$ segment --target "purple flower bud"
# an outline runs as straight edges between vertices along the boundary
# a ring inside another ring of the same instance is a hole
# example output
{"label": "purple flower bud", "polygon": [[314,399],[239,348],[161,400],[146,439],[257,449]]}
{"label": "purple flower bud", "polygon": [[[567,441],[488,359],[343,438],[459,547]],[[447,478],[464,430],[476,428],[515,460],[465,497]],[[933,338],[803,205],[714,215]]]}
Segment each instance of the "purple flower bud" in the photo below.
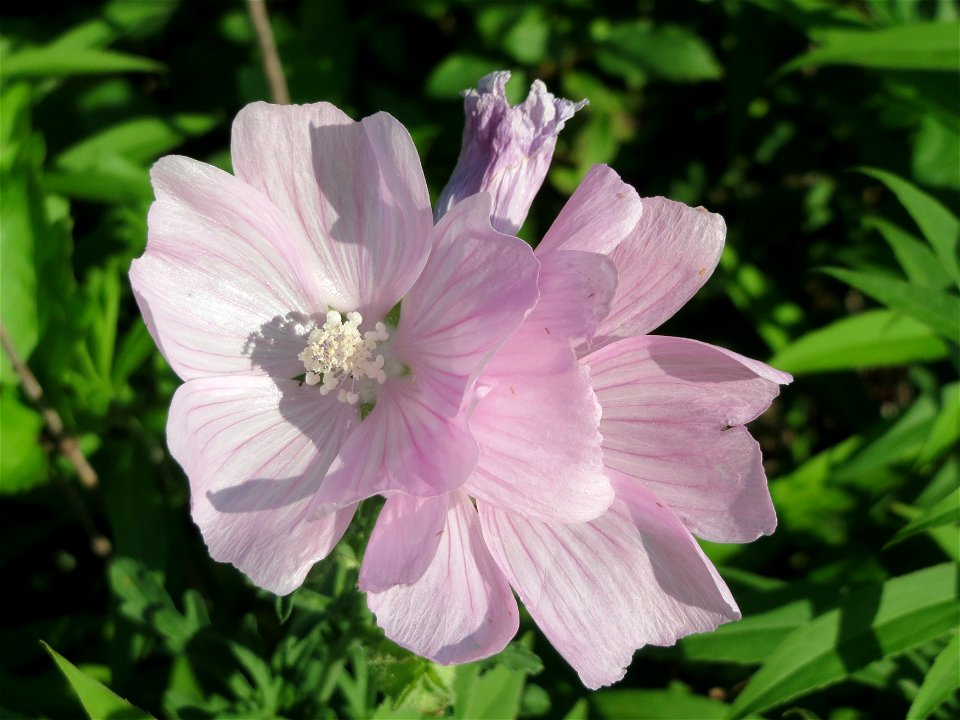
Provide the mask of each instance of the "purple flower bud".
{"label": "purple flower bud", "polygon": [[588,103],[587,99],[577,103],[553,96],[541,80],[534,80],[526,101],[512,108],[505,94],[505,86],[510,77],[508,71],[496,71],[480,79],[477,88],[463,92],[466,119],[460,155],[450,180],[438,199],[435,215],[436,221],[464,198],[483,191],[489,192],[493,199],[491,221],[494,228],[502,233],[515,234],[520,228],[549,168],[558,135],[567,120]]}

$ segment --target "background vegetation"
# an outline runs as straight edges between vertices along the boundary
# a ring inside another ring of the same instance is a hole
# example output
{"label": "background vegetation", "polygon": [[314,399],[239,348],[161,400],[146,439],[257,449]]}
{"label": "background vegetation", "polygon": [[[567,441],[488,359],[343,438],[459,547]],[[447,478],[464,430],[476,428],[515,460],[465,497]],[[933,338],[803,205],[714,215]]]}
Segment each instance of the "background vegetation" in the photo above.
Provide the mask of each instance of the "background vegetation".
{"label": "background vegetation", "polygon": [[372,506],[333,556],[316,567],[305,588],[281,601],[253,587],[235,569],[212,562],[189,516],[186,480],[164,448],[164,415],[178,381],[159,356],[138,315],[125,274],[145,246],[150,164],[173,151],[229,168],[229,121],[244,103],[269,97],[261,56],[244,2],[113,0],[104,4],[24,2],[5,5],[0,46],[2,306],[0,545],[4,608],[0,623],[0,716],[78,717],[82,705],[92,717],[352,717],[781,718],[954,717],[958,716],[958,391],[960,138],[958,8],[951,0],[794,0],[475,2],[444,0],[373,3],[277,0],[268,7],[293,102],[332,101],[355,117],[386,109],[411,128],[433,193],[440,191],[456,159],[463,122],[458,93],[491,69],[512,68],[515,100],[535,77],[563,96],[592,103],[563,132],[552,171],[522,234],[535,242],[591,163],[610,163],[645,196],[660,194],[724,214],[730,231],[721,265],[705,290],[660,332],[697,338],[770,361],[798,378],[752,429],[763,445],[780,524],[777,534],[747,546],[707,546],[744,610],[745,620],[665,649],[643,648],[619,686],[589,694],[526,617],[518,641],[491,661],[455,668],[436,667],[385,642],[354,586]]}

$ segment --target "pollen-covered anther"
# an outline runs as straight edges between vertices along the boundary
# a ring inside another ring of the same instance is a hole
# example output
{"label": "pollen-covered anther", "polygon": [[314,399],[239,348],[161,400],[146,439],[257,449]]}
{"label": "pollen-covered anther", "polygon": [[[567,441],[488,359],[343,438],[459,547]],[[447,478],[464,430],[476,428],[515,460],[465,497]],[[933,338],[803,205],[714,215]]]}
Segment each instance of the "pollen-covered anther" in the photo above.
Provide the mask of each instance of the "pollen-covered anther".
{"label": "pollen-covered anther", "polygon": [[338,401],[355,406],[360,400],[363,393],[363,381],[375,380],[379,385],[386,381],[384,356],[376,352],[379,343],[389,339],[389,334],[384,323],[378,322],[373,329],[360,334],[359,327],[364,320],[359,312],[346,313],[346,320],[338,311],[332,310],[327,313],[324,325],[309,332],[307,347],[297,356],[305,366],[305,381],[308,385],[317,386],[321,395],[326,395],[336,389]]}

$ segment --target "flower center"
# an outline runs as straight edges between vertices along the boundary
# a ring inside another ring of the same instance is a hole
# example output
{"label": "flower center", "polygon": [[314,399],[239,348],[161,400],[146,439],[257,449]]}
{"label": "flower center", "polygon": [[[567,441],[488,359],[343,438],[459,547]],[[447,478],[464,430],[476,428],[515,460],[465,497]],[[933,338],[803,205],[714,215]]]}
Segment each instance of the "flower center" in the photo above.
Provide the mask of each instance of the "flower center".
{"label": "flower center", "polygon": [[326,395],[336,389],[338,401],[354,405],[360,401],[369,402],[374,399],[376,385],[385,383],[384,356],[376,352],[379,343],[389,339],[389,334],[383,322],[378,322],[374,329],[361,334],[359,327],[363,320],[359,312],[347,312],[345,322],[339,312],[332,310],[327,313],[324,325],[309,332],[307,347],[298,355],[306,370],[305,381],[308,385],[318,385],[321,395]]}

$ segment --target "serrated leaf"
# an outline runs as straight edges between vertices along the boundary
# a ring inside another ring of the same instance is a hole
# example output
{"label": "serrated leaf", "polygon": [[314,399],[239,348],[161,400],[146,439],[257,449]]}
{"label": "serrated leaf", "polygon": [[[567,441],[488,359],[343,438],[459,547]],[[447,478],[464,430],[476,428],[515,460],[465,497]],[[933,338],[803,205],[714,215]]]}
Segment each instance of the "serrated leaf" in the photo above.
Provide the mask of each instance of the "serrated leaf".
{"label": "serrated leaf", "polygon": [[960,334],[960,299],[956,295],[917,286],[896,278],[840,268],[828,268],[823,271],[858,289],[894,310],[899,310],[925,324],[947,339],[957,342]]}
{"label": "serrated leaf", "polygon": [[929,716],[943,703],[955,694],[960,685],[960,633],[955,632],[945,647],[938,655],[930,669],[927,673],[907,713],[907,717],[911,720],[920,720]]}
{"label": "serrated leaf", "polygon": [[813,31],[814,40],[821,46],[792,60],[782,67],[779,73],[787,73],[806,66],[840,65],[855,65],[873,68],[956,71],[958,59],[957,37],[960,32],[960,24],[953,22],[931,22],[910,24],[870,30],[822,29]]}
{"label": "serrated leaf", "polygon": [[837,609],[824,613],[787,636],[755,675],[733,704],[731,717],[738,718],[782,704],[808,691],[834,683],[881,658],[894,655],[941,636],[956,626],[958,567],[948,562],[851,592]]}
{"label": "serrated leaf", "polygon": [[6,78],[25,77],[33,78],[58,77],[93,74],[110,74],[130,72],[160,72],[164,70],[163,64],[149,59],[115,51],[85,47],[69,47],[51,44],[43,47],[25,48],[5,57],[3,63],[3,71]]}
{"label": "serrated leaf", "polygon": [[73,689],[91,720],[102,720],[106,718],[113,720],[151,720],[152,716],[136,707],[93,678],[84,673],[41,640],[42,645],[50,655]]}
{"label": "serrated leaf", "polygon": [[602,690],[591,695],[589,699],[593,712],[591,716],[603,719],[616,720],[627,718],[634,720],[688,720],[693,717],[702,720],[719,720],[727,715],[729,705],[701,696],[694,695],[680,687],[663,690]]}
{"label": "serrated leaf", "polygon": [[948,356],[948,346],[930,327],[902,313],[880,309],[870,310],[836,321],[800,337],[778,352],[770,361],[773,366],[795,374],[825,372],[872,367],[881,367],[939,360]]}
{"label": "serrated leaf", "polygon": [[934,250],[946,270],[955,282],[960,282],[960,259],[958,259],[958,245],[960,245],[960,222],[954,213],[936,199],[902,178],[890,172],[875,168],[859,168],[860,172],[880,180],[897,196]]}

